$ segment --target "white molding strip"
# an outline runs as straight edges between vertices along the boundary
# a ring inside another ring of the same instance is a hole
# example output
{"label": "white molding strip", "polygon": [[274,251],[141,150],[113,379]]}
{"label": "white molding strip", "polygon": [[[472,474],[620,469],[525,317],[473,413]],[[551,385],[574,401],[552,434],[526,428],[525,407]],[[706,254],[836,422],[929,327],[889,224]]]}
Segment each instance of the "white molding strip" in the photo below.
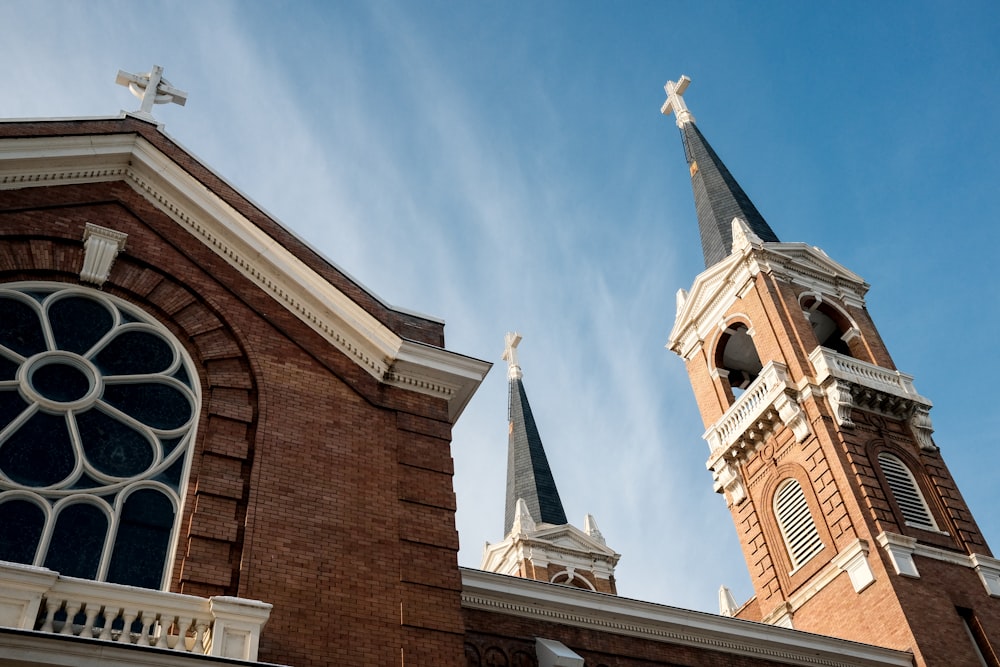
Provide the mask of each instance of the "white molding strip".
{"label": "white molding strip", "polygon": [[654,641],[686,645],[716,652],[761,658],[797,665],[840,667],[912,666],[912,654],[758,623],[644,602],[572,588],[463,568],[461,572],[463,584],[463,607],[523,618]]}
{"label": "white molding strip", "polygon": [[492,364],[441,349],[402,339],[217,195],[143,137],[133,134],[113,134],[63,137],[9,138],[0,140],[0,189],[123,180],[157,207],[380,382],[448,401],[451,421],[456,421]]}
{"label": "white molding strip", "polygon": [[921,578],[913,559],[914,555],[936,560],[972,569],[976,572],[988,594],[993,597],[1000,597],[1000,560],[981,554],[969,554],[957,553],[920,543],[914,538],[884,531],[876,537],[877,543],[884,548],[897,574],[913,578]]}

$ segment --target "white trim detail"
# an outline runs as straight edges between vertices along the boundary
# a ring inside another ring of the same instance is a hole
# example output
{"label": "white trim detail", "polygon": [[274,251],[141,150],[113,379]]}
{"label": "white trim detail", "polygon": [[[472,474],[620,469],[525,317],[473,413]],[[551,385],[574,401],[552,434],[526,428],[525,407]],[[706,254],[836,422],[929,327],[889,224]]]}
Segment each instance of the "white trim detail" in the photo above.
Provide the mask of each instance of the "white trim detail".
{"label": "white trim detail", "polygon": [[456,420],[492,364],[435,347],[403,339],[388,328],[143,137],[135,134],[113,134],[58,137],[0,139],[0,190],[59,184],[124,181],[242,274],[380,382],[448,401],[450,419]]}
{"label": "white trim detail", "polygon": [[755,452],[779,423],[791,429],[797,442],[803,442],[810,433],[807,419],[797,400],[797,392],[788,379],[787,368],[777,361],[771,361],[763,368],[757,378],[716,422],[709,427],[703,435],[712,452],[705,466],[712,471],[715,492],[726,494],[730,504],[741,504],[746,498],[746,489],[739,473],[739,466]]}
{"label": "white trim detail", "polygon": [[556,525],[533,522],[523,500],[519,498],[517,506],[518,511],[511,531],[503,541],[485,545],[480,568],[486,571],[504,574],[517,574],[522,563],[529,562],[536,567],[558,567],[560,572],[552,573],[551,578],[567,577],[566,585],[576,580],[582,580],[589,588],[593,586],[577,573],[588,572],[598,579],[611,580],[620,555],[606,545],[604,539],[594,537],[570,524]]}
{"label": "white trim detail", "polygon": [[888,369],[844,355],[822,347],[818,347],[808,355],[815,371],[815,382],[823,388],[839,426],[852,427],[851,408],[856,407],[909,422],[920,447],[926,451],[938,451],[932,439],[933,428],[929,412],[933,405],[930,400],[920,395],[916,390],[911,376],[896,370]]}
{"label": "white trim detail", "polygon": [[913,559],[915,555],[973,569],[979,576],[988,594],[994,597],[1000,597],[1000,560],[981,554],[962,554],[930,546],[920,543],[914,538],[893,533],[883,532],[875,539],[886,551],[898,575],[916,578],[921,577]]}
{"label": "white trim detail", "polygon": [[868,543],[862,539],[857,539],[835,556],[832,561],[839,569],[848,573],[854,590],[859,593],[875,581],[875,577],[868,563],[867,558],[869,550]]}
{"label": "white trim detail", "polygon": [[[104,653],[113,645],[142,646],[156,649],[159,655],[206,655],[256,662],[260,634],[270,615],[272,605],[261,601],[221,596],[208,598],[66,577],[46,568],[0,562],[0,626],[30,631],[39,638],[55,634],[69,638],[78,636],[80,652],[94,651],[94,661],[72,660],[65,663],[50,662],[51,658],[39,662],[46,664],[105,664]],[[67,652],[69,644],[61,642],[53,649],[49,638],[47,643],[40,643],[31,654],[36,657],[48,651]],[[0,633],[0,652],[9,659],[7,637]],[[131,664],[162,664],[154,660],[139,660],[133,651]],[[122,619],[125,630],[113,629],[117,617]],[[130,630],[137,619],[141,619],[141,631]],[[62,609],[66,614],[65,620],[57,620],[57,614]],[[82,613],[84,623],[73,622]]]}
{"label": "white trim detail", "polygon": [[770,274],[786,283],[800,285],[812,291],[835,296],[848,306],[863,307],[865,295],[869,286],[861,277],[831,259],[819,249],[800,243],[759,242],[744,234],[741,227],[732,252],[727,258],[713,265],[697,276],[683,303],[678,299],[678,313],[666,347],[686,360],[690,360],[705,340],[710,340],[713,328],[725,315],[731,304],[751,287],[756,276],[762,273]]}
{"label": "white trim detail", "polygon": [[661,642],[695,647],[719,653],[754,657],[805,666],[828,667],[911,667],[912,653],[878,647],[715,615],[543,583],[526,579],[461,568],[463,607],[516,617]]}
{"label": "white trim detail", "polygon": [[917,539],[892,533],[883,532],[875,538],[877,542],[887,553],[896,573],[903,576],[919,579],[920,575],[912,556],[917,548]]}
{"label": "white trim detail", "polygon": [[86,222],[83,239],[84,245],[84,260],[80,275],[82,281],[102,286],[107,279],[114,261],[117,256],[125,247],[128,234]]}
{"label": "white trim detail", "polygon": [[1000,560],[999,560],[979,554],[972,554],[970,557],[970,562],[980,578],[990,596],[995,597],[1000,597]]}

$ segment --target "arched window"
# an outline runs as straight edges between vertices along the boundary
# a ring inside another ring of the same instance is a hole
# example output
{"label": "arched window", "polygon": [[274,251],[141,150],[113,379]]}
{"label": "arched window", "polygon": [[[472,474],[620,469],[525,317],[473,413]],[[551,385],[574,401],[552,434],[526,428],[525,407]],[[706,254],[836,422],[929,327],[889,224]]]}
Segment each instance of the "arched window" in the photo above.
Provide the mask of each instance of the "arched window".
{"label": "arched window", "polygon": [[40,282],[0,285],[0,559],[48,567],[66,575],[154,588],[162,587],[170,565],[189,456],[200,405],[200,389],[194,368],[184,349],[165,327],[131,304],[89,288]]}
{"label": "arched window", "polygon": [[825,347],[843,355],[852,356],[849,345],[844,339],[845,334],[852,329],[852,325],[845,315],[835,308],[814,296],[810,295],[802,298],[802,308],[821,347]]}
{"label": "arched window", "polygon": [[774,509],[777,520],[793,569],[799,568],[823,548],[823,544],[814,522],[801,486],[797,480],[789,479],[779,485],[774,498]]}
{"label": "arched window", "polygon": [[880,452],[877,459],[895,500],[907,525],[929,530],[937,531],[938,529],[928,506],[921,493],[915,479],[907,466],[896,456],[887,452]]}
{"label": "arched window", "polygon": [[735,323],[726,329],[720,338],[716,351],[716,367],[726,374],[730,385],[733,390],[744,390],[756,379],[762,368],[761,362],[752,338],[746,325],[742,323]]}
{"label": "arched window", "polygon": [[550,582],[574,587],[592,591],[595,590],[594,586],[584,577],[570,570],[565,570],[556,574],[551,578]]}

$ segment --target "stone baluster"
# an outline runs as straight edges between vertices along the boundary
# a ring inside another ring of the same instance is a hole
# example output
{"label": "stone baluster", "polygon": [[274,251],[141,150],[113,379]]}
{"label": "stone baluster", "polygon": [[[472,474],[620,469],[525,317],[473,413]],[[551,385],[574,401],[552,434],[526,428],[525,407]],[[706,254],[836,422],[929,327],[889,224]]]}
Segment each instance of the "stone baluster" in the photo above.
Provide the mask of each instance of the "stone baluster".
{"label": "stone baluster", "polygon": [[149,646],[150,644],[149,638],[150,632],[150,627],[155,620],[156,616],[154,612],[143,611],[140,616],[141,624],[141,629],[136,644],[142,646]]}
{"label": "stone baluster", "polygon": [[106,641],[112,641],[112,626],[120,611],[114,608],[105,607],[104,612],[104,624],[99,639]]}
{"label": "stone baluster", "polygon": [[156,629],[154,633],[154,639],[153,646],[166,649],[170,648],[169,645],[169,632],[172,625],[176,620],[176,617],[171,618],[165,617],[161,615],[157,620]]}
{"label": "stone baluster", "polygon": [[131,638],[131,627],[133,623],[137,618],[139,614],[138,610],[128,608],[122,609],[123,627],[117,641],[120,643],[132,643]]}
{"label": "stone baluster", "polygon": [[66,619],[62,628],[59,634],[64,635],[74,635],[74,619],[76,615],[82,607],[82,602],[72,601],[67,601],[65,605]]}
{"label": "stone baluster", "polygon": [[100,605],[92,603],[88,603],[85,610],[85,623],[78,636],[84,637],[89,639],[95,637],[94,626],[97,617],[101,609]]}
{"label": "stone baluster", "polygon": [[178,640],[173,649],[175,650],[188,652],[187,643],[187,631],[194,626],[197,620],[193,618],[186,624],[182,625],[178,622]]}
{"label": "stone baluster", "polygon": [[54,625],[55,615],[65,601],[60,599],[46,598],[45,597],[46,613],[45,619],[40,629],[42,632],[53,633],[54,631]]}

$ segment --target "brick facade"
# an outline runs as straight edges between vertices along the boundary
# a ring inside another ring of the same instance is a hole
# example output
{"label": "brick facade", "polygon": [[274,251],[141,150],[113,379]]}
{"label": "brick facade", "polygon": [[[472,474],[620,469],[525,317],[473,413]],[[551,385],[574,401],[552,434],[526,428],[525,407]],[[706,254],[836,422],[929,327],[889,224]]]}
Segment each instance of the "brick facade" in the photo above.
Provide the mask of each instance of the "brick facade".
{"label": "brick facade", "polygon": [[[450,444],[451,423],[444,400],[380,384],[316,333],[122,181],[11,190],[0,193],[0,282],[38,280],[80,285],[84,225],[89,222],[129,234],[126,248],[115,262],[103,292],[128,300],[162,322],[184,344],[199,373],[203,398],[170,589],[200,596],[231,595],[267,601],[274,606],[260,649],[261,661],[300,665],[359,664],[461,664],[462,632]],[[286,244],[292,245],[332,282],[399,334],[435,345],[443,343],[442,324],[387,309],[243,201],[210,172],[140,122],[114,123],[141,131],[186,168],[197,173]],[[68,124],[69,131],[99,130],[102,125]]]}
{"label": "brick facade", "polygon": [[[992,556],[938,451],[922,449],[909,422],[869,409],[852,409],[853,426],[841,426],[822,389],[809,383],[815,372],[808,356],[820,345],[802,308],[815,300],[807,289],[762,270],[726,307],[722,326],[688,358],[687,367],[706,428],[724,416],[737,397],[719,366],[729,326],[746,325],[761,364],[783,363],[810,431],[801,442],[778,420],[740,464],[738,473],[748,496],[729,505],[755,590],[755,599],[739,612],[745,618],[776,620],[789,612],[794,628],[914,652],[919,665],[979,665],[957,610],[969,611],[992,646],[1000,646],[1000,601],[990,596],[972,567],[939,559],[914,557],[920,578],[898,576],[887,551],[879,547],[877,537],[885,532],[911,537],[946,554]],[[775,516],[774,497],[780,482],[791,478],[799,481],[823,547],[802,566],[794,568]],[[910,469],[941,533],[906,525],[876,458],[882,450],[894,454]],[[851,357],[887,369],[896,369],[866,309],[847,304],[835,295],[821,294],[820,298],[834,315],[858,330],[848,342]],[[870,551],[867,560],[875,582],[857,593],[844,573],[837,573],[835,558],[861,539]]]}

